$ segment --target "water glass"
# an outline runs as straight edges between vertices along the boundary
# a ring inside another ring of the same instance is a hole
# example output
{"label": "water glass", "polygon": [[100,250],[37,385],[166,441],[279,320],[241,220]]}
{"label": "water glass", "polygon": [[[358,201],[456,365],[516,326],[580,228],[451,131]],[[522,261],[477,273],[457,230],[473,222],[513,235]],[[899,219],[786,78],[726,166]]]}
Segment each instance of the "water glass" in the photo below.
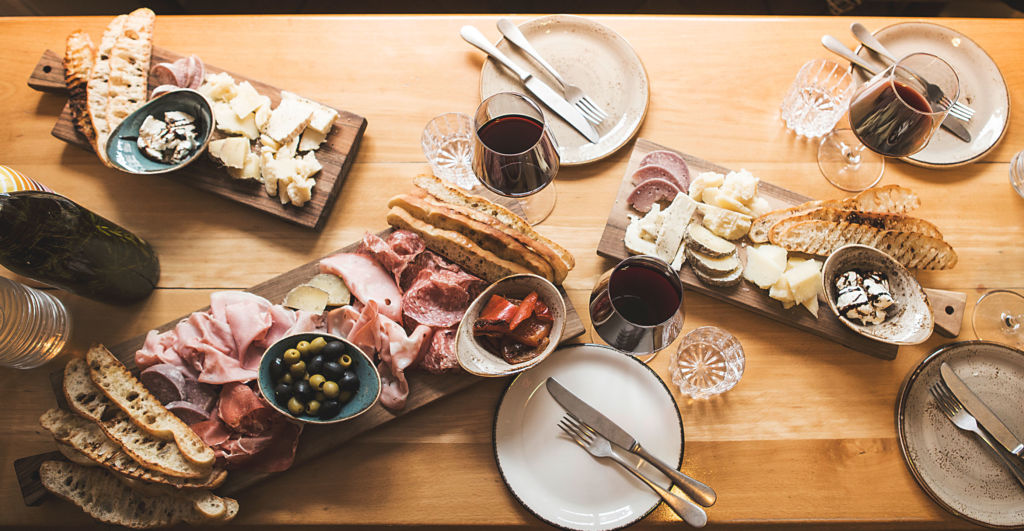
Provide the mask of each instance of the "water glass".
{"label": "water glass", "polygon": [[729,390],[738,383],[744,371],[745,357],[742,347],[737,339],[731,334],[723,329],[711,326],[704,326],[693,330],[685,336],[670,361],[669,369],[673,383],[679,387],[681,393],[695,399],[706,399]]}
{"label": "water glass", "polygon": [[22,369],[30,369],[40,366],[58,355],[66,344],[70,334],[70,317],[60,300],[45,292],[28,287],[7,278],[0,277],[0,366]]}
{"label": "water glass", "polygon": [[421,136],[421,144],[425,157],[432,167],[434,175],[466,190],[470,190],[480,184],[472,171],[473,139],[475,132],[472,117],[462,113],[447,113],[435,117],[427,123]]}
{"label": "water glass", "polygon": [[846,111],[855,87],[854,81],[845,67],[826,59],[815,59],[804,64],[783,101],[781,108],[781,117],[787,127],[798,135],[813,138],[820,137],[832,130]]}
{"label": "water glass", "polygon": [[1022,197],[1024,197],[1024,150],[1016,154],[1011,160],[1009,174],[1011,184],[1017,193]]}

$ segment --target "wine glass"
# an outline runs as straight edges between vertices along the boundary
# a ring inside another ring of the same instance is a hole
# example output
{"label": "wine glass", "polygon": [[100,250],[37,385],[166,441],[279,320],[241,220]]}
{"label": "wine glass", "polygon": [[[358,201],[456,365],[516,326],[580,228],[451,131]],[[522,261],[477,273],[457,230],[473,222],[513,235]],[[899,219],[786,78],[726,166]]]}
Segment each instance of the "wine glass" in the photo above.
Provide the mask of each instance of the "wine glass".
{"label": "wine glass", "polygon": [[975,334],[978,339],[998,342],[1020,349],[1024,348],[1024,296],[1016,292],[1008,290],[991,290],[982,295],[977,302],[973,314],[972,323]]}
{"label": "wine glass", "polygon": [[525,218],[532,226],[541,223],[553,210],[556,196],[553,180],[559,169],[559,157],[540,107],[525,95],[513,92],[500,92],[484,100],[476,110],[473,158],[473,171],[485,187],[500,196],[515,199]]}
{"label": "wine glass", "polygon": [[625,259],[601,276],[591,293],[589,308],[590,317],[598,335],[612,347],[634,356],[649,356],[641,361],[646,363],[675,340],[682,328],[684,319],[684,307],[683,286],[674,270],[664,261],[650,255],[637,255]]}
{"label": "wine glass", "polygon": [[850,129],[837,129],[825,136],[819,145],[818,160],[820,171],[834,186],[849,191],[862,191],[874,186],[880,179],[884,170],[884,157],[905,157],[915,154],[925,147],[959,96],[959,81],[953,68],[939,57],[925,53],[913,53],[903,57],[857,89],[853,96],[849,109]]}

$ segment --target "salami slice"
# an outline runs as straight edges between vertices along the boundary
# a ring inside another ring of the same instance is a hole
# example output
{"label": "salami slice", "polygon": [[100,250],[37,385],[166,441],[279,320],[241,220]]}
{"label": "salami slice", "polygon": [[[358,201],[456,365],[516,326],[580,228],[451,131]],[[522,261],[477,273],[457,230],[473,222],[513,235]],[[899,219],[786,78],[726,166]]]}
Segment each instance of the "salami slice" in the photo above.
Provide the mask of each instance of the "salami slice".
{"label": "salami slice", "polygon": [[421,368],[433,374],[440,374],[450,372],[459,368],[459,364],[456,356],[455,347],[456,328],[453,327],[435,331],[430,347],[421,359],[420,364]]}
{"label": "salami slice", "polygon": [[633,173],[631,181],[633,184],[638,185],[645,181],[656,178],[665,180],[673,183],[676,187],[684,192],[688,190],[688,180],[680,181],[675,174],[661,166],[655,165],[641,166]]}
{"label": "salami slice", "polygon": [[420,324],[435,327],[448,327],[458,324],[472,300],[471,294],[463,285],[462,278],[455,273],[443,269],[434,271],[422,271],[403,297],[403,309],[406,317]]}
{"label": "salami slice", "polygon": [[[687,164],[683,158],[675,152],[663,150],[650,152],[641,159],[640,167],[653,166],[659,166],[665,169],[674,175],[684,191],[688,190],[690,179],[690,172]],[[633,182],[638,185],[638,180]]]}
{"label": "salami slice", "polygon": [[649,211],[654,203],[660,201],[671,201],[677,194],[683,192],[673,182],[659,178],[653,178],[641,182],[631,193],[627,200],[628,204],[637,210],[645,213]]}

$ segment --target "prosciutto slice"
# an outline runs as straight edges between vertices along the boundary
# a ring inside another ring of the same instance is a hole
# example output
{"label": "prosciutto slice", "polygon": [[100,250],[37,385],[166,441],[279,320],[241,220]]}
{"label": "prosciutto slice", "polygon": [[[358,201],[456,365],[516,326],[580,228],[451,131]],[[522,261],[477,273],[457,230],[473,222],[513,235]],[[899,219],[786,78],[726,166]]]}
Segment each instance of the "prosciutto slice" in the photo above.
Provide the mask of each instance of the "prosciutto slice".
{"label": "prosciutto slice", "polygon": [[379,306],[380,313],[395,321],[401,321],[402,311],[402,296],[392,276],[374,259],[361,254],[351,253],[340,253],[321,260],[319,266],[320,271],[335,274],[342,278],[352,294],[365,304],[374,300]]}

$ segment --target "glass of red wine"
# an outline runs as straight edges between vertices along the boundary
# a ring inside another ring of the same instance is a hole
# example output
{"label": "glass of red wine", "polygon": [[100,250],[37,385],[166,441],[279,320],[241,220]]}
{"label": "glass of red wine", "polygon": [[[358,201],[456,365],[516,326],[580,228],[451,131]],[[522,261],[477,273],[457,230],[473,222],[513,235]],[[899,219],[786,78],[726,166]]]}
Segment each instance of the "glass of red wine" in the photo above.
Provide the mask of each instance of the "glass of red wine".
{"label": "glass of red wine", "polygon": [[884,157],[907,157],[923,149],[946,117],[950,108],[959,96],[959,80],[953,68],[939,57],[925,53],[914,53],[905,56],[858,88],[852,98],[849,109],[850,129],[836,129],[823,138],[818,151],[819,169],[832,184],[846,191],[862,191],[874,186],[880,179],[884,170]]}
{"label": "glass of red wine", "polygon": [[634,356],[651,356],[641,360],[646,363],[675,340],[682,328],[684,317],[684,303],[683,286],[678,276],[667,263],[653,256],[637,255],[625,259],[600,277],[591,294],[589,308],[591,320],[599,336],[611,346]]}
{"label": "glass of red wine", "polygon": [[473,161],[473,171],[487,189],[500,196],[514,199],[525,218],[532,226],[542,222],[553,210],[556,196],[553,180],[558,171],[560,160],[540,107],[525,95],[513,92],[502,92],[493,95],[483,101],[476,110]]}

